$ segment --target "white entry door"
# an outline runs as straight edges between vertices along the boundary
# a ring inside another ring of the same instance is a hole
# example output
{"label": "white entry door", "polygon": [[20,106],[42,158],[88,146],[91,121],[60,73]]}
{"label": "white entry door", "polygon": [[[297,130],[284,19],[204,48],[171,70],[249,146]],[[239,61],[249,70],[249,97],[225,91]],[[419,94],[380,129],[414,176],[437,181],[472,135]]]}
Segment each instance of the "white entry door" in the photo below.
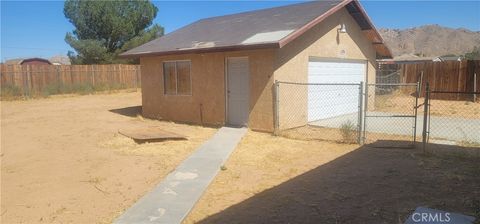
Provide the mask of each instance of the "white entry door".
{"label": "white entry door", "polygon": [[249,62],[247,57],[228,57],[227,62],[227,124],[235,126],[247,126],[248,122],[249,114]]}
{"label": "white entry door", "polygon": [[[314,121],[358,112],[359,94],[359,86],[335,85],[308,85],[308,121]],[[310,60],[308,66],[308,83],[359,83],[366,80],[366,64],[363,62],[345,62],[330,61]]]}

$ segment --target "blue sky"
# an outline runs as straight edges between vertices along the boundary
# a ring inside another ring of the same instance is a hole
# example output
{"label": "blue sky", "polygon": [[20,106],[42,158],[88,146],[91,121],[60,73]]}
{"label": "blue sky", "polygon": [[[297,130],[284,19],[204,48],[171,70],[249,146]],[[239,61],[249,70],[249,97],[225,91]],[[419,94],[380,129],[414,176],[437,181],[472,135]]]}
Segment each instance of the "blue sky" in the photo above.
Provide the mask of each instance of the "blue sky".
{"label": "blue sky", "polygon": [[[0,59],[3,60],[20,57],[48,57],[61,54],[65,55],[71,49],[64,39],[66,32],[72,31],[74,28],[63,15],[63,1],[1,1],[1,27],[0,32],[1,40],[0,44],[1,48]],[[406,28],[430,24],[435,24],[455,28],[465,28],[475,31],[480,31],[480,1],[363,1],[362,3],[377,28]],[[208,17],[297,3],[292,1],[175,1],[154,1],[155,5],[159,8],[159,12],[154,22],[164,26],[167,33],[186,25],[199,19]]]}

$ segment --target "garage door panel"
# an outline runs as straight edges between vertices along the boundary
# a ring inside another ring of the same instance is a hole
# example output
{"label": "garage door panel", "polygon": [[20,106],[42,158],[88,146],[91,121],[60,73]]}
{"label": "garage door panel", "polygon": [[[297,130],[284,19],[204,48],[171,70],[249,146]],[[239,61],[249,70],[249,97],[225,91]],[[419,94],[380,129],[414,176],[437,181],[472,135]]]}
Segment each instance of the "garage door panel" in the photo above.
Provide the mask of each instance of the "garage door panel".
{"label": "garage door panel", "polygon": [[328,75],[314,76],[308,78],[309,83],[351,83],[353,82],[358,83],[364,80],[359,80],[359,78],[360,74],[349,74],[347,75],[335,74]]}
{"label": "garage door panel", "polygon": [[[358,104],[359,90],[357,85],[309,85],[308,90],[308,121],[313,121],[358,112]],[[308,83],[359,83],[365,80],[366,72],[366,67],[364,63],[334,62],[309,62],[309,66]]]}

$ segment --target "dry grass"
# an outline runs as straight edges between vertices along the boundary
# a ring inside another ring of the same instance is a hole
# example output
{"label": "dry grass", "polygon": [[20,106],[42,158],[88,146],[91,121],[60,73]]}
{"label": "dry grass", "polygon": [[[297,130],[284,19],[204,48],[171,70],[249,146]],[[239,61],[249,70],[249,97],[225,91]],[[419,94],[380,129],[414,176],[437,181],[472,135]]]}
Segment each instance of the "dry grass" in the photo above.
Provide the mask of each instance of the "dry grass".
{"label": "dry grass", "polygon": [[253,132],[249,131],[241,142],[225,165],[226,170],[222,171],[216,178],[204,194],[184,223],[194,223],[220,211],[230,206],[241,202],[265,190],[276,186],[292,178],[330,161],[355,149],[359,145],[347,144],[338,144],[330,142],[310,141],[294,140],[281,137],[276,137],[269,134]]}
{"label": "dry grass", "polygon": [[[190,125],[180,124],[172,122],[161,122],[144,118],[141,116],[137,116],[136,119],[140,119],[141,123],[151,124],[155,124],[155,126],[174,133],[181,133],[187,135],[188,139],[187,141],[179,140],[155,142],[148,142],[140,144],[137,143],[132,139],[118,133],[113,134],[113,136],[101,140],[98,144],[99,147],[115,151],[116,153],[124,155],[142,155],[146,156],[150,155],[159,156],[167,156],[184,155],[191,152],[194,149],[201,143],[210,137],[216,129]],[[188,133],[186,133],[185,127],[188,127]]]}
{"label": "dry grass", "polygon": [[[357,142],[357,131],[355,130],[353,131],[350,129],[346,131],[340,128],[330,128],[315,126],[308,125],[300,127],[284,130],[279,133],[280,136],[287,138],[299,140],[314,140],[329,141],[337,143],[348,144],[353,144]],[[367,143],[376,142],[374,141],[388,139],[388,140],[411,141],[413,136],[405,135],[399,135],[379,133],[370,132],[366,132],[366,137]]]}
{"label": "dry grass", "polygon": [[317,140],[330,141],[340,143],[345,143],[350,144],[356,142],[357,134],[356,129],[354,132],[350,131],[348,136],[344,136],[345,132],[342,132],[342,129],[321,127],[317,126],[306,125],[301,127],[283,130],[278,134],[281,136],[287,138],[299,140]]}
{"label": "dry grass", "polygon": [[468,156],[453,156],[444,152],[459,152],[455,146],[443,146],[445,151],[435,151],[425,156],[420,150],[410,149],[392,149],[352,145],[318,141],[304,141],[272,136],[268,134],[249,132],[244,138],[229,159],[220,173],[212,183],[183,223],[402,223],[417,206],[424,206],[472,215],[477,214],[479,207],[475,207],[475,200],[480,198],[480,191],[478,187],[480,167],[478,161]]}

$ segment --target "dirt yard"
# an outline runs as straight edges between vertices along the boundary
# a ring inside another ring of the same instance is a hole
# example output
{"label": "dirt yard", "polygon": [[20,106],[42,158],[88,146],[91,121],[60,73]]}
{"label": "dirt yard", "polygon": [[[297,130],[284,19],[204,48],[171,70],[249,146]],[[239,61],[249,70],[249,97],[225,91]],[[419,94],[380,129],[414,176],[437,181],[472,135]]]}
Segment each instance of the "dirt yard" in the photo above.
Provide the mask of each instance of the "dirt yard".
{"label": "dirt yard", "polygon": [[[172,170],[198,146],[214,133],[215,129],[149,120],[138,116],[141,97],[139,92],[133,93],[120,93],[108,95],[66,96],[34,100],[1,102],[1,223],[109,223],[125,209],[129,207]],[[189,141],[176,141],[153,143],[137,144],[132,140],[116,133],[122,128],[142,127],[146,125],[162,126],[167,130],[188,136]]]}
{"label": "dirt yard", "polygon": [[[480,172],[479,149],[469,149],[451,146],[430,145],[431,153],[427,155],[422,154],[420,150],[408,149],[376,148],[380,143],[368,146],[363,146],[314,141],[295,140],[253,132],[249,132],[234,152],[220,173],[201,198],[184,223],[403,223],[409,214],[418,206],[423,206],[476,216],[480,216]],[[477,158],[471,157],[472,152],[477,153]]]}
{"label": "dirt yard", "polygon": [[[480,118],[480,102],[463,101],[447,100],[440,100],[434,99],[430,101],[430,112],[432,116],[451,117],[455,117],[471,119],[476,119]],[[413,114],[413,107],[415,104],[415,98],[411,96],[399,95],[377,95],[375,99],[375,108],[371,108],[372,110],[386,112],[391,112],[403,114]],[[424,107],[420,106],[417,111],[419,115],[423,115]],[[418,98],[418,105],[424,104],[424,98]]]}

